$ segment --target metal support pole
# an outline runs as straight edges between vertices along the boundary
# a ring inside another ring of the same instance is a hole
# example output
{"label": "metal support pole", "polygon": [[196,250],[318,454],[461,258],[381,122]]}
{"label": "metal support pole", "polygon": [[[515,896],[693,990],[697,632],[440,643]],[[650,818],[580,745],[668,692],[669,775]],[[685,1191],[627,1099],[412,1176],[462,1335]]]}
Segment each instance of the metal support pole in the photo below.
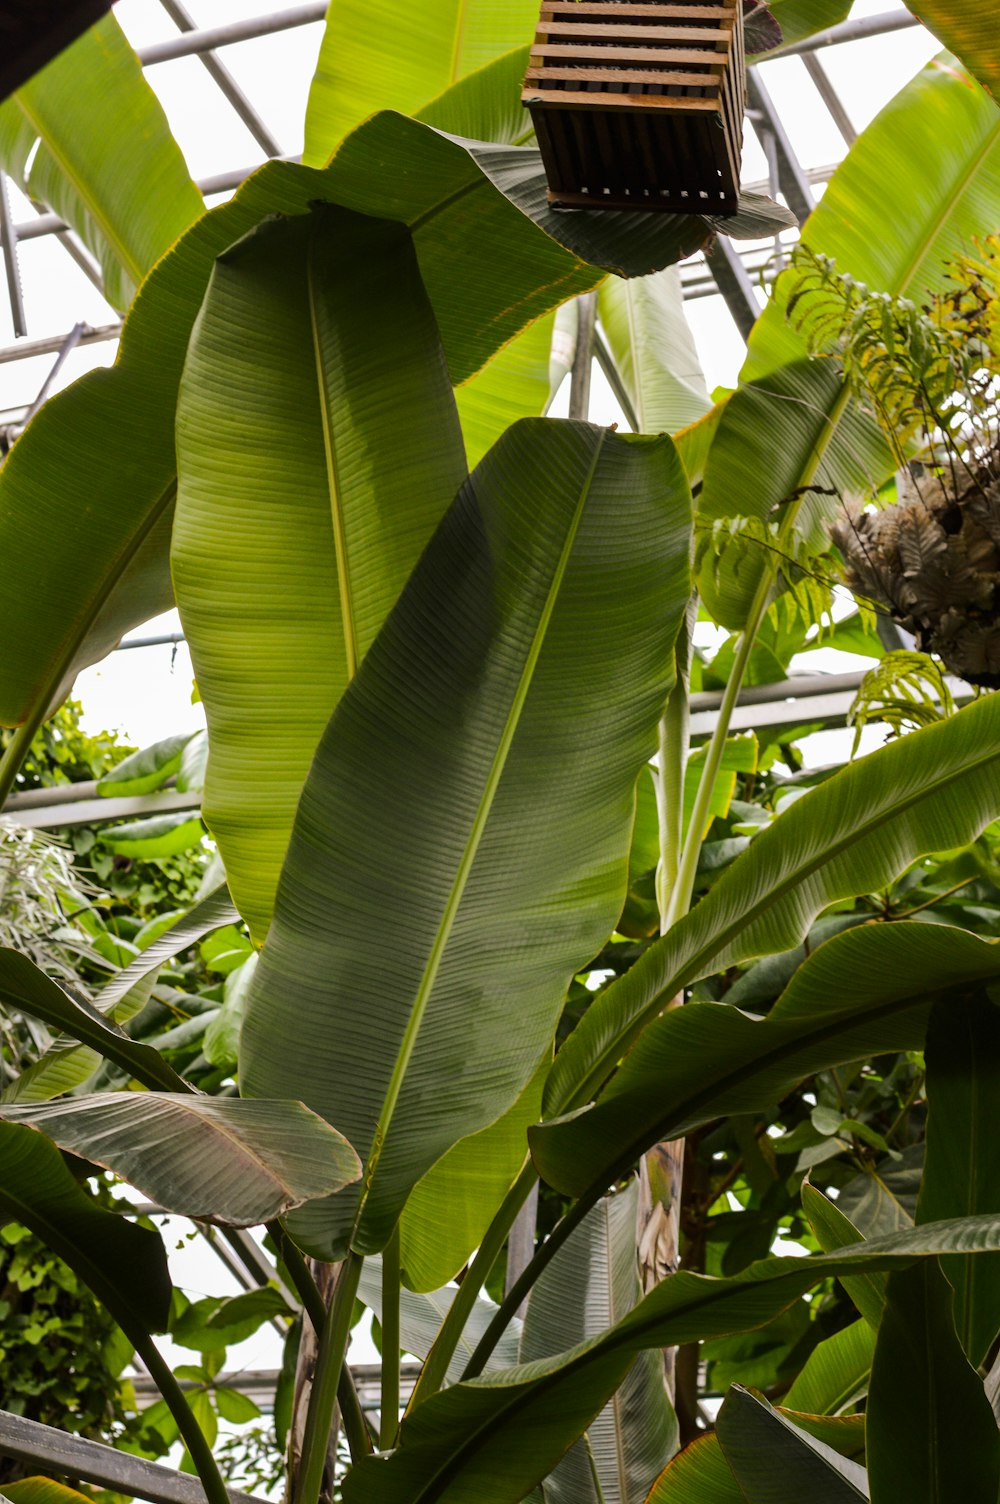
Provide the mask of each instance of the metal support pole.
{"label": "metal support pole", "polygon": [[592,292],[581,295],[578,299],[578,322],[577,343],[571,375],[569,414],[570,419],[587,421],[589,414],[592,364],[593,360],[597,310],[597,294]]}
{"label": "metal support pole", "polygon": [[750,117],[763,147],[767,151],[766,135],[768,131],[773,137],[781,189],[788,205],[801,225],[807,219],[815,204],[808,177],[793,149],[778,113],[761,79],[758,68],[749,68],[747,78],[748,96],[751,107]]}
{"label": "metal support pole", "polygon": [[84,328],[83,324],[77,323],[65,338],[55,361],[24,419],[25,424],[36,414],[46,400],[54,381],[72,350],[77,346]]}
{"label": "metal support pole", "polygon": [[908,29],[922,24],[917,17],[903,9],[895,11],[884,12],[874,16],[851,19],[816,34],[801,41],[783,46],[767,56],[769,61],[776,58],[813,53],[829,46],[838,45],[893,33],[899,30]]}
{"label": "metal support pole", "polygon": [[810,77],[848,147],[854,144],[858,133],[826,70],[814,53],[803,54],[803,62]]}
{"label": "metal support pole", "polygon": [[18,232],[11,216],[7,191],[7,175],[0,172],[0,233],[12,320],[15,337],[22,338],[27,335],[27,327],[17,257],[17,246]]}
{"label": "metal support pole", "polygon": [[760,312],[751,281],[737,251],[728,237],[719,236],[706,256],[706,263],[742,337],[746,341]]}
{"label": "metal support pole", "polygon": [[300,26],[324,20],[327,9],[327,0],[314,0],[314,2],[244,21],[191,31],[179,37],[139,49],[138,56],[144,67],[210,51],[216,48],[281,32]]}
{"label": "metal support pole", "polygon": [[[281,148],[251,103],[228,70],[210,50],[199,53],[202,64],[268,157],[281,156]],[[161,6],[181,32],[189,35],[197,31],[197,24],[178,0],[160,0]]]}

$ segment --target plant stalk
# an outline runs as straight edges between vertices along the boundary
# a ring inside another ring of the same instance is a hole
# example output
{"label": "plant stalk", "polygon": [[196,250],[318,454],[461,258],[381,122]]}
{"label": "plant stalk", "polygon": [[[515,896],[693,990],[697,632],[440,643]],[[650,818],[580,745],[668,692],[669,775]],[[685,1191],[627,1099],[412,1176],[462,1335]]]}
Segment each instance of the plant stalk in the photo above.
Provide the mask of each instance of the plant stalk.
{"label": "plant stalk", "polygon": [[[327,1308],[305,1259],[279,1222],[267,1223],[267,1228],[280,1252],[293,1287],[317,1333],[322,1333],[327,1317]],[[337,1397],[344,1429],[352,1460],[355,1465],[373,1451],[372,1440],[349,1367],[345,1361],[341,1369]]]}
{"label": "plant stalk", "polygon": [[304,1437],[299,1485],[294,1504],[319,1504],[341,1374],[344,1367],[354,1305],[363,1264],[363,1257],[352,1250],[345,1260],[332,1303],[323,1325]]}
{"label": "plant stalk", "polygon": [[676,680],[659,726],[659,768],[655,783],[657,800],[659,836],[659,860],[656,878],[656,888],[661,934],[665,932],[670,899],[676,885],[682,851],[685,772],[689,748],[689,682],[694,620],[697,613],[697,597],[693,595],[675,648]]}
{"label": "plant stalk", "polygon": [[230,1504],[229,1493],[215,1460],[212,1449],[171,1369],[150,1337],[141,1331],[131,1330],[128,1335],[170,1411],[189,1453],[210,1504]]}
{"label": "plant stalk", "polygon": [[[424,1364],[408,1406],[409,1411],[440,1390],[470,1314],[521,1208],[538,1179],[530,1159],[502,1203],[460,1285]],[[519,1307],[519,1300],[511,1308],[515,1314]],[[497,1339],[503,1329],[502,1325],[497,1332]]]}
{"label": "plant stalk", "polygon": [[0,759],[0,809],[2,809],[13,788],[18,773],[27,755],[34,737],[45,718],[44,708],[17,729]]}
{"label": "plant stalk", "polygon": [[400,1230],[398,1222],[382,1256],[382,1335],[380,1449],[387,1451],[394,1446],[399,1425],[400,1403],[400,1316],[401,1248]]}
{"label": "plant stalk", "polygon": [[587,421],[589,414],[592,367],[596,329],[597,294],[593,292],[581,295],[577,300],[578,316],[577,345],[570,380],[569,419]]}

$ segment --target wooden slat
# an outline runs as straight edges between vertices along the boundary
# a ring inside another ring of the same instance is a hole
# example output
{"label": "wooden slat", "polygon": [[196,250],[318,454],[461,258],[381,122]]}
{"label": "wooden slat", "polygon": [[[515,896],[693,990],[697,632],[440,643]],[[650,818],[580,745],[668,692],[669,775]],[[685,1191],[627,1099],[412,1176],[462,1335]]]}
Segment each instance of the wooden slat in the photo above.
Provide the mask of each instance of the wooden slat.
{"label": "wooden slat", "polygon": [[528,93],[522,101],[536,108],[555,111],[570,105],[574,109],[597,112],[604,110],[622,110],[635,111],[638,105],[643,111],[672,111],[679,114],[708,112],[719,115],[718,100],[684,96],[639,95],[553,91],[550,95]]}
{"label": "wooden slat", "polygon": [[700,64],[714,71],[722,71],[727,62],[726,51],[713,52],[690,48],[669,48],[657,49],[634,47],[598,47],[582,48],[560,44],[541,46],[536,44],[531,50],[529,60],[531,66],[544,65],[546,58],[576,60],[585,66],[603,60],[615,64],[634,62],[657,64],[677,62]]}
{"label": "wooden slat", "polygon": [[[704,5],[682,4],[653,4],[629,3],[623,0],[613,6],[616,18],[634,16],[650,20],[697,19],[725,20],[735,16],[735,8],[732,4],[718,3],[708,3]],[[541,9],[541,21],[560,16],[592,17],[601,10],[600,4],[588,3],[584,0],[545,0]]]}
{"label": "wooden slat", "polygon": [[707,42],[716,47],[724,44],[727,50],[732,45],[733,29],[709,25],[702,27],[617,24],[591,25],[580,23],[553,21],[544,28],[546,40],[554,38],[572,38],[581,46],[586,46],[592,41],[604,46],[613,40],[630,41],[669,45],[679,41]]}
{"label": "wooden slat", "polygon": [[[699,73],[681,71],[629,69],[626,75],[619,73],[615,77],[634,83],[700,87],[718,91],[721,78],[726,76],[719,71]],[[552,65],[545,68],[529,67],[524,81],[564,79],[568,81],[579,80],[609,82],[608,69],[577,67],[570,64],[563,67]],[[634,96],[640,99],[646,96]]]}

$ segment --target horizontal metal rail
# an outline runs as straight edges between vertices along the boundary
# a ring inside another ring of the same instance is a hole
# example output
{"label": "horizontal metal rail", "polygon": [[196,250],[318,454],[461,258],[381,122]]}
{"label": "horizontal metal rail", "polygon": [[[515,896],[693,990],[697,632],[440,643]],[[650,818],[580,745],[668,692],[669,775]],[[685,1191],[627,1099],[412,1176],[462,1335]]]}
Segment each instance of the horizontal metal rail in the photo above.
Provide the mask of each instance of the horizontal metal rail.
{"label": "horizontal metal rail", "polygon": [[63,787],[48,791],[57,796],[59,803],[25,805],[18,803],[25,795],[12,795],[0,813],[23,828],[44,829],[59,829],[84,825],[105,824],[118,820],[139,818],[176,812],[197,811],[201,804],[201,794],[169,791],[146,795],[114,798],[70,799]]}
{"label": "horizontal metal rail", "polygon": [[850,19],[797,42],[780,47],[767,54],[762,60],[769,61],[778,58],[805,54],[819,51],[829,47],[881,36],[921,25],[917,17],[906,10],[883,12],[873,16]]}
{"label": "horizontal metal rail", "polygon": [[[198,1479],[94,1441],[86,1440],[32,1420],[0,1411],[0,1455],[28,1464],[33,1471],[42,1468],[58,1476],[78,1478],[126,1496],[139,1498],[153,1504],[205,1504],[204,1488]],[[230,1488],[229,1497],[233,1504],[265,1504],[261,1499]]]}
{"label": "horizontal metal rail", "polygon": [[176,37],[138,49],[138,55],[144,67],[151,66],[190,56],[195,56],[220,48],[278,33],[324,20],[327,9],[327,0],[312,0],[312,3],[303,4],[284,10],[241,21],[188,31]]}

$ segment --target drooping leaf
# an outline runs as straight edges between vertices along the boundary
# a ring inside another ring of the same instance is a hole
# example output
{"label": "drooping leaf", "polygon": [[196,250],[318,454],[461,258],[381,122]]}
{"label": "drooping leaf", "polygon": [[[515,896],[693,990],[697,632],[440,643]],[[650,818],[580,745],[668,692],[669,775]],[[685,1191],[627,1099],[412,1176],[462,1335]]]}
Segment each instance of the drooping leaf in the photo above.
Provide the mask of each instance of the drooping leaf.
{"label": "drooping leaf", "polygon": [[39,1476],[34,1476],[3,1484],[3,1496],[11,1504],[86,1504],[86,1496],[77,1491],[51,1479]]}
{"label": "drooping leaf", "polygon": [[727,1462],[749,1504],[798,1504],[807,1498],[814,1504],[847,1504],[869,1498],[865,1469],[808,1434],[761,1396],[735,1383],[729,1390],[716,1422],[716,1432]]}
{"label": "drooping leaf", "polygon": [[[961,1500],[965,1504],[995,1504],[1000,1480],[1000,1434],[981,1379],[965,1357],[953,1323],[953,1293],[936,1262],[927,1259],[917,1267],[890,1273],[886,1307],[879,1330],[867,1402],[868,1467],[873,1504],[889,1504],[904,1497],[909,1504],[935,1504],[945,1500]],[[903,1236],[920,1236],[921,1228]]]}
{"label": "drooping leaf", "polygon": [[200,814],[181,811],[162,815],[114,826],[102,834],[102,844],[111,852],[136,859],[161,859],[182,853],[197,847],[205,836]]}
{"label": "drooping leaf", "polygon": [[318,1117],[296,1101],[269,1102],[150,1092],[107,1093],[37,1105],[0,1107],[0,1115],[6,1122],[33,1127],[68,1151],[114,1171],[167,1211],[242,1228],[266,1223],[312,1197],[332,1193],[359,1177],[360,1163],[348,1142]]}
{"label": "drooping leaf", "polygon": [[186,364],[178,409],[179,488],[172,552],[175,589],[211,734],[203,811],[221,852],[234,898],[259,942],[264,941],[298,799],[323,729],[467,471],[459,422],[441,345],[408,230],[401,224],[328,208],[260,227],[221,259],[213,276]]}
{"label": "drooping leaf", "polygon": [[551,1059],[551,1049],[546,1049],[538,1068],[512,1107],[495,1123],[456,1144],[423,1177],[413,1189],[400,1220],[401,1262],[405,1284],[415,1291],[434,1291],[448,1284],[477,1249],[501,1202],[524,1166],[527,1156],[527,1128],[540,1117],[542,1090]]}
{"label": "drooping leaf", "polygon": [[506,429],[522,417],[540,416],[545,412],[550,398],[550,362],[555,320],[554,314],[537,321],[502,350],[470,381],[455,391],[470,470],[475,467]]}
{"label": "drooping leaf", "polygon": [[921,1046],[932,994],[991,977],[1000,961],[1000,948],[963,930],[917,924],[910,926],[869,926],[849,931],[825,943],[801,969],[766,1019],[754,1019],[723,1003],[691,1003],[663,1014],[645,1030],[594,1106],[529,1130],[533,1158],[545,1180],[568,1195],[593,1195],[608,1185],[653,1142],[682,1135],[717,1116],[763,1110],[813,1072],[885,1051]]}
{"label": "drooping leaf", "polygon": [[608,1075],[628,1045],[682,987],[702,976],[757,956],[784,951],[799,943],[817,913],[838,899],[876,890],[922,854],[970,841],[1000,810],[995,771],[1000,757],[1000,704],[987,697],[947,721],[886,747],[853,764],[799,799],[751,844],[694,910],[642,956],[629,973],[596,1000],[555,1060],[544,1103],[549,1116],[584,1104]]}
{"label": "drooping leaf", "polygon": [[[269,163],[245,182],[232,200],[202,217],[152,272],[130,312],[114,370],[93,372],[46,404],[18,441],[0,473],[0,555],[6,562],[6,587],[0,599],[0,635],[7,646],[0,669],[0,725],[36,720],[67,690],[77,671],[108,653],[125,631],[173,605],[167,558],[176,481],[174,420],[178,387],[187,346],[216,258],[270,214],[303,214],[315,202],[329,202],[410,226],[422,277],[437,318],[453,382],[464,382],[532,321],[600,281],[604,265],[625,275],[644,275],[697,250],[716,224],[696,216],[593,212],[561,216],[549,206],[537,151],[456,141],[425,125],[384,111],[355,132],[323,173],[282,161]],[[725,233],[754,236],[773,228],[775,208],[749,198],[741,213],[725,220]],[[45,587],[41,591],[35,566],[40,549],[46,556]]]}
{"label": "drooping leaf", "polygon": [[[108,14],[0,106],[0,164],[26,193],[50,207],[77,231],[101,264],[106,296],[113,306],[124,310],[145,274],[204,210],[202,198],[191,179],[164,112],[117,20]],[[99,79],[100,109],[94,108],[94,85]]]}
{"label": "drooping leaf", "polygon": [[163,1243],[157,1233],[131,1224],[122,1216],[98,1207],[78,1186],[55,1147],[34,1130],[0,1122],[0,1221],[16,1221],[28,1227],[81,1277],[129,1335],[165,1331],[172,1295]]}
{"label": "drooping leaf", "polygon": [[[955,1008],[935,1008],[928,1028],[926,1090],[929,1109],[925,1164],[916,1221],[920,1222],[987,1211],[1000,1204],[1000,1155],[993,1113],[1000,1081],[1000,1009],[984,996],[957,1000]],[[955,1291],[954,1317],[960,1340],[973,1366],[983,1364],[1000,1328],[1000,1260],[986,1257],[979,1268],[974,1261],[952,1257],[942,1262],[942,1270]]]}
{"label": "drooping leaf", "polygon": [[[537,0],[507,0],[501,7],[486,0],[426,0],[419,8],[402,6],[395,0],[333,0],[307,105],[304,162],[318,167],[327,161],[345,135],[373,112],[387,108],[411,114],[462,79],[513,49],[523,49],[532,41],[538,17]],[[457,130],[459,125],[448,123],[446,129]],[[525,64],[518,63],[522,79]]]}
{"label": "drooping leaf", "polygon": [[[414,1184],[457,1141],[497,1120],[521,1093],[554,1029],[569,980],[608,936],[621,908],[636,778],[650,751],[667,689],[672,646],[688,597],[688,488],[669,439],[642,441],[586,426],[529,419],[508,432],[458,495],[324,734],[300,802],[272,925],[251,994],[242,1041],[243,1090],[272,1097],[294,1090],[349,1136],[367,1161],[364,1190],[296,1214],[295,1228],[312,1249],[376,1251],[391,1231]],[[388,910],[406,944],[373,948],[370,934]],[[317,903],[325,916],[321,929],[310,919]]]}
{"label": "drooping leaf", "polygon": [[692,335],[684,314],[679,271],[673,267],[651,276],[627,281],[613,276],[604,283],[599,294],[599,316],[613,356],[640,421],[641,432],[673,434],[702,417],[712,407]]}
{"label": "drooping leaf", "polygon": [[110,797],[144,795],[160,789],[168,778],[178,773],[184,752],[191,739],[192,733],[167,738],[131,754],[102,777],[97,784],[99,794]]}
{"label": "drooping leaf", "polygon": [[[625,1193],[600,1201],[544,1271],[532,1291],[526,1308],[519,1355],[522,1363],[549,1358],[616,1325],[641,1297],[637,1253],[637,1182],[633,1179]],[[662,1353],[653,1349],[639,1355],[615,1395],[587,1429],[587,1446],[579,1442],[545,1481],[546,1504],[587,1504],[600,1498],[604,1504],[643,1504],[657,1475],[678,1446],[678,1425],[666,1393]]]}
{"label": "drooping leaf", "polygon": [[992,1249],[1000,1240],[1000,1218],[981,1217],[958,1223],[928,1225],[880,1242],[829,1256],[766,1259],[732,1279],[716,1279],[683,1271],[658,1285],[632,1312],[608,1332],[557,1357],[455,1385],[426,1401],[404,1420],[397,1452],[365,1461],[346,1476],[345,1504],[428,1504],[474,1500],[479,1504],[515,1504],[554,1467],[571,1442],[583,1432],[619,1385],[635,1354],[647,1348],[682,1344],[762,1325],[790,1306],[822,1278],[902,1266],[915,1257],[957,1250]]}

